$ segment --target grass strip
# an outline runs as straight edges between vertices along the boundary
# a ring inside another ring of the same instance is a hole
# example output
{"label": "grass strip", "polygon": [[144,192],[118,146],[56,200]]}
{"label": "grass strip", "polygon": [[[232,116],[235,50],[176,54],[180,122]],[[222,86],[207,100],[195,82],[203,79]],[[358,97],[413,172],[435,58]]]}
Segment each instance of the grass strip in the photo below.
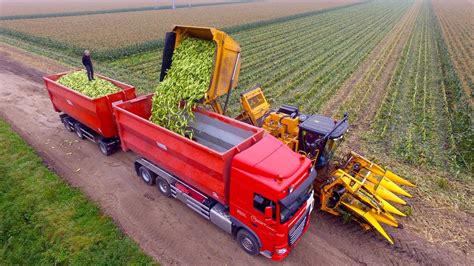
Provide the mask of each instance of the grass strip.
{"label": "grass strip", "polygon": [[151,258],[145,255],[135,243],[118,229],[110,218],[105,215],[78,190],[70,187],[58,176],[49,170],[32,148],[13,131],[7,123],[0,119],[0,264],[7,265],[63,264],[94,265],[154,264]]}

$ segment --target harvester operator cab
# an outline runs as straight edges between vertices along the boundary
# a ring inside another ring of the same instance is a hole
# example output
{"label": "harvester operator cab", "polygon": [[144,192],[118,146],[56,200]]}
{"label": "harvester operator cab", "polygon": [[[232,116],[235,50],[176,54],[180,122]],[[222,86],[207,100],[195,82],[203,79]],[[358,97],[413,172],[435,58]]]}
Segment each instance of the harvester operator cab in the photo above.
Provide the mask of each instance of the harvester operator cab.
{"label": "harvester operator cab", "polygon": [[322,115],[314,114],[304,120],[299,126],[299,131],[298,140],[300,145],[299,150],[307,154],[310,159],[315,160],[315,167],[320,168],[326,166],[332,158],[337,147],[340,143],[348,127],[348,116],[347,114],[339,121],[333,119]]}

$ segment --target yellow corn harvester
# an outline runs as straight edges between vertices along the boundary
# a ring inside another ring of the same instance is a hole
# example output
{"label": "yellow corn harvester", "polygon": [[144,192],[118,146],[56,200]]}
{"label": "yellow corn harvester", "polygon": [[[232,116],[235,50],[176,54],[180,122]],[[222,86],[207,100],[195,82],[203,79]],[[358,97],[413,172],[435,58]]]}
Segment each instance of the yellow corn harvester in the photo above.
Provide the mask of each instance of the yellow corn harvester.
{"label": "yellow corn harvester", "polygon": [[[352,151],[349,160],[340,168],[325,176],[319,171],[319,175],[314,185],[315,193],[320,198],[321,210],[339,216],[349,217],[359,223],[365,229],[373,228],[391,243],[393,242],[380,223],[394,227],[400,227],[395,216],[406,216],[392,204],[406,205],[406,201],[401,196],[412,197],[400,185],[414,186],[412,183],[373,163]],[[328,166],[338,145],[347,131],[348,125],[348,118],[347,114],[339,121],[318,114],[310,115],[301,114],[297,107],[284,105],[273,111],[266,99],[261,88],[257,86],[241,95],[240,101],[243,111],[236,119],[261,127],[290,147],[294,151],[305,155],[312,160],[315,169],[321,169]],[[173,50],[185,36],[214,41],[216,48],[214,59],[214,66],[209,89],[204,97],[202,102],[211,106],[216,113],[225,114],[231,91],[236,87],[240,69],[240,45],[225,33],[214,28],[186,26],[176,26],[173,31],[166,33],[160,81],[171,66]],[[224,109],[219,103],[218,98],[226,94]]]}
{"label": "yellow corn harvester", "polygon": [[[406,201],[401,196],[412,197],[409,193],[400,187],[400,185],[414,186],[412,183],[368,160],[352,151],[349,158],[342,168],[334,170],[329,176],[322,176],[321,171],[314,185],[316,194],[320,197],[321,210],[339,216],[350,217],[359,223],[366,230],[373,228],[393,244],[393,241],[383,228],[380,223],[394,227],[400,227],[395,216],[406,216],[392,204],[407,205]],[[313,161],[314,167],[318,169],[328,166],[334,154],[336,148],[341,141],[348,128],[348,118],[347,114],[339,121],[317,114],[309,116],[304,114],[300,114],[298,108],[286,105],[282,106],[275,110],[271,110],[261,88],[256,87],[246,92],[241,94],[241,103],[243,111],[238,119],[263,128],[268,132],[279,139],[296,152],[304,154]]]}

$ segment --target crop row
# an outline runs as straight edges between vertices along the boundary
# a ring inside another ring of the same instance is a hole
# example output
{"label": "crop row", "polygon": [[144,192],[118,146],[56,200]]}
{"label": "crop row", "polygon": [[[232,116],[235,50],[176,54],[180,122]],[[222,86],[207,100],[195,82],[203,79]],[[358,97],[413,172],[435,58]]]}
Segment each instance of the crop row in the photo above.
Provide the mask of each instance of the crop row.
{"label": "crop row", "polygon": [[[337,21],[326,23],[331,18],[308,18],[309,24],[305,25],[305,21],[293,21],[272,29],[260,29],[261,34],[254,34],[258,29],[241,33],[235,36],[243,45],[243,49],[245,54],[241,72],[240,85],[241,90],[245,90],[257,84],[261,84],[269,97],[277,105],[283,103],[298,105],[306,112],[317,112],[324,103],[328,100],[373,48],[397,22],[412,2],[392,3],[375,1],[362,6],[358,6],[333,14]],[[247,49],[247,42],[251,43],[264,39],[268,44],[268,49],[254,48]],[[286,33],[273,38],[273,31]],[[233,103],[237,102],[237,98],[233,98]]]}
{"label": "crop row", "polygon": [[116,14],[108,14],[54,18],[11,20],[0,21],[0,27],[11,31],[24,33],[38,37],[48,38],[60,42],[69,44],[73,47],[92,50],[99,51],[103,57],[115,58],[119,56],[130,55],[162,47],[159,41],[175,25],[210,25],[228,30],[230,32],[234,32],[255,27],[259,25],[266,25],[290,19],[294,16],[310,16],[317,13],[329,12],[328,9],[346,8],[346,5],[354,4],[355,0],[342,0],[338,1],[289,3],[267,3],[259,2],[216,5],[187,9],[132,12]]}
{"label": "crop row", "polygon": [[474,4],[464,0],[458,0],[449,3],[442,1],[433,1],[433,8],[437,17],[442,30],[443,36],[451,55],[452,60],[460,78],[465,92],[473,104],[474,78],[474,50],[473,52],[474,41],[472,37],[474,33],[474,29],[472,26],[472,11],[474,7]]}
{"label": "crop row", "polygon": [[[235,33],[234,36],[241,32],[248,32],[252,39],[242,40],[241,44],[245,41],[244,50],[244,58],[250,58],[257,55],[257,51],[251,52],[254,47],[261,47],[262,50],[275,49],[279,47],[277,42],[272,43],[272,46],[268,45],[266,37],[260,35],[266,33],[275,40],[285,41],[284,37],[288,38],[293,36],[298,32],[289,32],[280,26],[281,24],[288,23],[295,20],[301,21],[305,20],[305,22],[300,24],[301,31],[306,31],[305,27],[311,26],[314,28],[318,23],[321,28],[326,25],[339,23],[340,18],[337,16],[340,12],[344,13],[346,8],[350,8],[351,10],[363,8],[356,5],[349,7],[340,7],[327,10],[316,11],[289,16],[287,17],[230,27],[222,29],[228,33]],[[131,68],[138,71],[152,72],[144,70],[147,68],[144,64],[155,64],[149,68],[157,73],[160,71],[161,57],[161,44],[157,44],[154,49],[149,49],[152,50],[147,52],[148,48],[140,49],[132,47],[128,50],[121,53],[118,51],[126,49],[119,49],[111,56],[109,61],[111,65],[126,68]],[[313,34],[327,34],[327,32],[318,31]],[[278,29],[284,32],[277,32]],[[265,27],[265,31],[261,30]]]}
{"label": "crop row", "polygon": [[[338,87],[353,71],[372,49],[394,25],[412,2],[390,3],[379,1],[375,1],[370,3],[299,18],[293,20],[270,24],[231,35],[242,45],[243,57],[241,73],[239,81],[239,91],[245,90],[257,84],[261,84],[266,92],[270,99],[278,99],[277,104],[285,102],[300,105],[307,111],[316,111],[332,94]],[[124,65],[149,78],[153,78],[155,82],[159,72],[160,56],[158,51],[121,59],[111,63],[116,66]],[[238,93],[234,93],[231,99],[231,112],[237,112],[238,106]]]}
{"label": "crop row", "polygon": [[361,67],[352,79],[347,80],[342,90],[346,91],[345,97],[337,101],[337,106],[333,103],[325,107],[325,112],[333,115],[340,113],[346,112],[350,113],[351,120],[353,124],[366,123],[372,119],[388,91],[387,88],[391,86],[395,80],[395,64],[401,59],[404,46],[409,42],[413,27],[420,9],[420,5],[417,1],[404,16],[397,25],[372,52],[365,66]]}
{"label": "crop row", "polygon": [[469,118],[471,112],[468,102],[460,97],[463,93],[455,72],[450,66],[449,55],[446,50],[433,14],[429,2],[424,1],[421,13],[418,17],[411,37],[404,50],[394,76],[395,82],[390,84],[389,93],[377,116],[377,122],[374,127],[377,142],[382,142],[385,152],[394,153],[400,156],[408,162],[416,164],[449,165],[456,169],[460,167],[470,169],[472,165],[472,159],[468,149],[472,149],[472,125]]}

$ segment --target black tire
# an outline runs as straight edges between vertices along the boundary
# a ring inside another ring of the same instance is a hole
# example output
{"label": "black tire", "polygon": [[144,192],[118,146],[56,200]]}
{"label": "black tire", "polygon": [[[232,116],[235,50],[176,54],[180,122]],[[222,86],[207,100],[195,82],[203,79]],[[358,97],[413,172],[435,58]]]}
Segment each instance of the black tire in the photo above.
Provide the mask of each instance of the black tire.
{"label": "black tire", "polygon": [[74,129],[78,138],[82,140],[85,139],[85,138],[81,129],[81,125],[78,123],[77,122],[74,126]]}
{"label": "black tire", "polygon": [[70,132],[73,132],[74,130],[70,125],[67,120],[63,119],[65,120],[62,120],[62,122],[66,130]]}
{"label": "black tire", "polygon": [[158,189],[163,195],[167,197],[171,197],[171,188],[170,184],[164,179],[159,177],[157,178],[156,179],[156,185]]}
{"label": "black tire", "polygon": [[105,140],[102,139],[98,141],[98,145],[100,152],[106,156],[108,156],[112,154],[113,152],[112,148],[109,146]]}
{"label": "black tire", "polygon": [[143,181],[147,184],[151,186],[152,185],[155,183],[156,176],[154,173],[144,166],[140,166],[139,171],[138,170],[139,175]]}
{"label": "black tire", "polygon": [[260,252],[260,247],[258,242],[256,238],[249,232],[245,229],[242,229],[238,231],[237,236],[237,240],[242,249],[247,253],[254,256],[259,254]]}

